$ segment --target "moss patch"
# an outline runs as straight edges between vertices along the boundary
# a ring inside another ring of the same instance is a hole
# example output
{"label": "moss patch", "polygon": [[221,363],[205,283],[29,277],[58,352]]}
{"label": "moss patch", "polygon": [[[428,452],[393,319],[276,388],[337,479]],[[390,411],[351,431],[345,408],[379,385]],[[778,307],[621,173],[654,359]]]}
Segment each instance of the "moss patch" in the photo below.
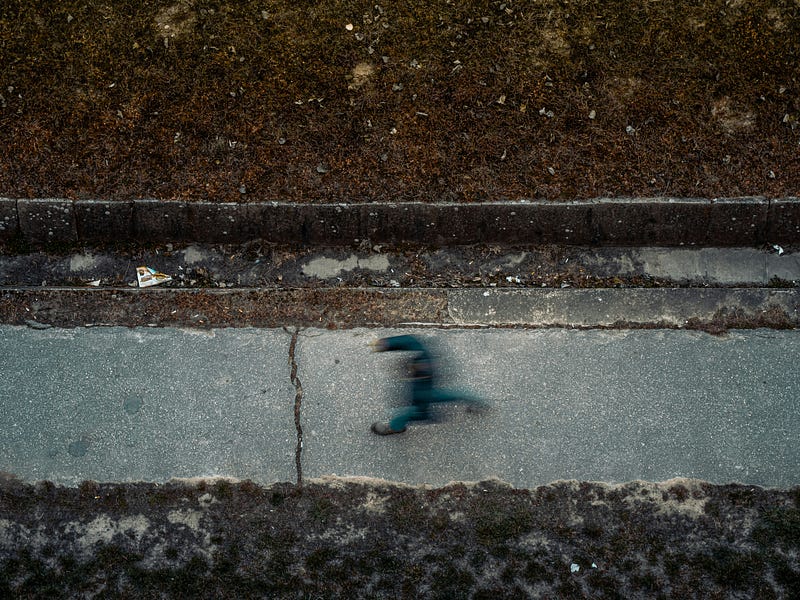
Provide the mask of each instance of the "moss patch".
{"label": "moss patch", "polygon": [[[684,596],[702,588],[709,597],[780,597],[791,594],[799,579],[796,557],[797,491],[767,490],[751,486],[716,486],[690,479],[654,484],[639,482],[613,486],[597,483],[559,482],[532,490],[517,490],[496,481],[431,488],[401,486],[369,479],[312,481],[300,488],[284,483],[264,488],[249,482],[210,482],[118,485],[87,483],[74,490],[46,484],[30,486],[5,477],[0,483],[0,591],[7,597],[99,595],[151,597],[165,593],[201,597],[240,596],[355,598],[452,597],[655,597]],[[192,513],[192,525],[174,515]],[[379,503],[382,510],[365,510],[366,505]]]}

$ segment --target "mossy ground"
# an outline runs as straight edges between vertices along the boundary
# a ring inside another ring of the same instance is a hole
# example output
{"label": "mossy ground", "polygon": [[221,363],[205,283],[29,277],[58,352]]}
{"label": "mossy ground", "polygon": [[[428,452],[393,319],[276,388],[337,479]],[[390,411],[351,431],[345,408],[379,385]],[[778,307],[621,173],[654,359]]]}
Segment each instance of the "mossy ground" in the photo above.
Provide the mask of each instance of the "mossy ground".
{"label": "mossy ground", "polygon": [[217,482],[109,485],[86,482],[76,489],[6,481],[0,487],[0,592],[6,597],[151,597],[392,598],[523,598],[528,597],[657,598],[789,597],[800,584],[798,561],[798,490],[770,490],[740,485],[716,486],[694,480],[674,480],[659,484],[637,482],[614,486],[596,483],[561,482],[531,490],[517,490],[492,480],[476,484],[453,484],[437,489],[396,486],[382,481],[333,479],[297,487],[286,483],[263,487],[249,483]]}
{"label": "mossy ground", "polygon": [[372,200],[475,201],[531,197],[565,199],[604,196],[788,196],[800,194],[800,81],[800,7],[795,0],[730,0],[654,2],[643,0],[512,0],[288,1],[134,0],[11,0],[0,7],[0,195],[12,197],[126,198],[147,197],[240,201],[277,199],[304,202]]}

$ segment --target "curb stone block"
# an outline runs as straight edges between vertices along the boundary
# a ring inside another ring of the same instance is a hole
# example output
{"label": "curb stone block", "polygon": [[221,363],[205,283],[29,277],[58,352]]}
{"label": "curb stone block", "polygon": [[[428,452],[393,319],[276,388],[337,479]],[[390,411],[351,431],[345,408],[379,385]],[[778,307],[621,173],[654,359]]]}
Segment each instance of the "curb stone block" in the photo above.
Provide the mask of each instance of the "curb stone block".
{"label": "curb stone block", "polygon": [[615,245],[694,245],[721,246],[752,245],[762,242],[766,229],[769,203],[765,198],[705,199],[692,199],[655,198],[651,199],[600,199],[594,206],[591,217],[593,234],[589,243]]}
{"label": "curb stone block", "polygon": [[616,245],[661,245],[702,244],[706,237],[708,217],[707,212],[709,201],[701,199],[674,199],[670,198],[642,199],[599,199],[591,206],[591,213],[588,217],[591,231],[590,236],[584,243]]}
{"label": "curb stone block", "polygon": [[587,216],[591,213],[591,207],[582,202],[568,202],[556,204],[543,201],[534,201],[529,203],[495,205],[485,213],[480,205],[469,206],[467,212],[468,216],[467,225],[472,230],[468,232],[474,243],[482,242],[485,237],[489,237],[492,243],[510,243],[533,244],[556,242],[567,244],[581,244],[588,243],[590,239]]}
{"label": "curb stone block", "polygon": [[0,241],[10,240],[18,233],[19,229],[17,210],[17,200],[5,198],[0,198]]}
{"label": "curb stone block", "polygon": [[159,243],[175,241],[181,242],[186,241],[201,241],[192,239],[192,232],[190,232],[188,203],[184,202],[166,202],[150,199],[142,199],[133,201],[133,229],[137,241]]}
{"label": "curb stone block", "polygon": [[267,204],[249,205],[247,209],[252,215],[251,219],[257,226],[257,237],[273,243],[290,243],[294,241],[299,241],[302,236],[303,227],[301,221],[300,206],[275,202]]}
{"label": "curb stone block", "polygon": [[16,202],[19,219],[19,227],[23,235],[28,242],[34,244],[61,243],[74,243],[78,241],[77,231],[72,201],[59,199],[21,199]]}
{"label": "curb stone block", "polygon": [[134,239],[133,220],[133,202],[91,200],[75,201],[74,208],[79,241],[88,242],[130,241]]}
{"label": "curb stone block", "polygon": [[[529,240],[533,243],[589,244],[592,240],[591,218],[594,208],[594,202],[570,202],[557,204],[540,201],[523,208],[523,214],[528,214],[527,223],[519,232],[519,241],[525,243]],[[504,237],[498,241],[504,241]]]}
{"label": "curb stone block", "polygon": [[360,238],[368,240],[374,243],[392,243],[425,241],[434,242],[431,238],[436,232],[432,228],[431,216],[425,213],[424,206],[417,203],[407,204],[368,204],[360,206],[361,219]]}
{"label": "curb stone block", "polygon": [[436,205],[419,203],[384,205],[361,205],[362,236],[374,242],[396,243],[401,242],[447,244],[500,243],[536,243],[557,242],[566,243],[586,243],[589,239],[588,230],[583,226],[588,208],[584,203],[562,203],[556,204],[534,201],[529,203],[447,204]]}
{"label": "curb stone block", "polygon": [[769,201],[761,197],[747,197],[741,198],[714,199],[710,203],[708,228],[705,244],[710,245],[730,246],[737,245],[756,245],[764,242],[768,221]]}
{"label": "curb stone block", "polygon": [[245,215],[241,205],[234,203],[203,203],[190,203],[186,208],[186,227],[183,233],[186,237],[184,241],[196,241],[210,243],[234,243],[248,240],[247,223],[244,219]]}
{"label": "curb stone block", "polygon": [[361,237],[361,215],[358,205],[328,204],[324,205],[303,205],[298,212],[299,237],[303,243],[320,243],[351,244]]}
{"label": "curb stone block", "polygon": [[795,244],[800,242],[800,198],[795,198],[778,199],[771,201],[769,211],[768,227],[765,236],[765,242],[769,243],[788,244]]}
{"label": "curb stone block", "polygon": [[343,244],[348,245],[359,239],[360,217],[358,206],[343,204],[319,205],[301,205],[275,202],[271,203],[241,205],[244,220],[247,225],[244,234],[248,239],[259,238],[275,243],[326,244]]}

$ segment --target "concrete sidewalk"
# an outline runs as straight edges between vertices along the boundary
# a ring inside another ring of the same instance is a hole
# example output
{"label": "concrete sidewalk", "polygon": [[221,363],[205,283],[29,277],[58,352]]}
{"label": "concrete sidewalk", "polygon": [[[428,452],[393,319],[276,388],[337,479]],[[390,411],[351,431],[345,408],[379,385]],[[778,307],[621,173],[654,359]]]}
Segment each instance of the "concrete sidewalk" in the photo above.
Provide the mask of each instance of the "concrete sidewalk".
{"label": "concrete sidewalk", "polygon": [[[296,480],[298,461],[305,479],[329,474],[374,476],[403,482],[437,484],[496,476],[520,487],[530,487],[560,479],[609,481],[664,480],[677,476],[782,487],[800,483],[800,417],[796,403],[799,386],[800,331],[740,330],[723,337],[688,331],[458,330],[421,331],[444,352],[446,380],[491,399],[494,409],[487,415],[471,415],[454,406],[439,424],[411,426],[405,434],[383,438],[369,433],[371,421],[387,418],[403,394],[396,354],[373,354],[367,342],[399,331],[388,329],[333,331],[306,329],[297,333],[292,353],[292,334],[279,329],[230,329],[203,331],[160,328],[99,328],[38,331],[23,327],[0,326],[0,370],[4,384],[0,391],[0,468],[30,481],[45,479],[72,486],[87,478],[103,481],[163,481],[170,478],[221,475],[264,482]],[[298,367],[292,381],[291,361]]]}

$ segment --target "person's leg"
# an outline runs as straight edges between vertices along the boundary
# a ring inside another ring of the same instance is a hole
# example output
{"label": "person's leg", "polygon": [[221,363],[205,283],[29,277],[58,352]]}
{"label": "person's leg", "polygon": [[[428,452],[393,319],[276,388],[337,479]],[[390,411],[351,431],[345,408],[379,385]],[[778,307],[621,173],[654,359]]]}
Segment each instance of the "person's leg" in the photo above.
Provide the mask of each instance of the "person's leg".
{"label": "person's leg", "polygon": [[476,409],[488,408],[488,402],[464,391],[440,388],[430,391],[428,402],[437,403],[463,402]]}
{"label": "person's leg", "polygon": [[412,405],[401,410],[393,417],[389,423],[390,428],[395,431],[399,431],[404,430],[410,421],[425,420],[430,417],[426,407],[425,409],[417,405]]}

